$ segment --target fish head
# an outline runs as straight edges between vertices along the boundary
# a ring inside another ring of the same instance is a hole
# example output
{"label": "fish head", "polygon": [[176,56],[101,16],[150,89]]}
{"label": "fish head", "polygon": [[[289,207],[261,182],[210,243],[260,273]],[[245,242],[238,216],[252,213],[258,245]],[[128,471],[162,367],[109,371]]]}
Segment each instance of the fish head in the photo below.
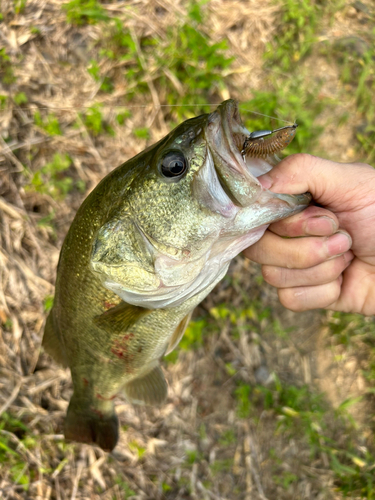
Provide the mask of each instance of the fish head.
{"label": "fish head", "polygon": [[[237,102],[227,99],[214,112],[185,121],[159,142],[130,161],[138,163],[135,168],[136,172],[123,194],[123,199],[115,207],[97,233],[93,246],[90,264],[93,272],[98,274],[104,286],[118,295],[127,303],[149,308],[175,307],[210,288],[224,276],[231,260],[245,248],[256,242],[263,234],[270,223],[298,212],[308,205],[311,198],[309,194],[297,195],[277,194],[264,189],[256,177],[272,169],[277,162],[276,157],[252,158],[243,154],[243,144],[250,133],[241,123]],[[120,167],[126,170],[127,163]]]}

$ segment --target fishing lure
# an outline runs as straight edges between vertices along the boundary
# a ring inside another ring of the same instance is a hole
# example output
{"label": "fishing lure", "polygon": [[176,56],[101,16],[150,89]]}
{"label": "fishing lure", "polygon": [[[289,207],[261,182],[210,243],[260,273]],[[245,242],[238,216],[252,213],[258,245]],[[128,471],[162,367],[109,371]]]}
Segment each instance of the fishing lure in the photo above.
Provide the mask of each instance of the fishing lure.
{"label": "fishing lure", "polygon": [[241,154],[244,156],[257,158],[266,157],[279,152],[290,144],[296,133],[297,124],[296,123],[291,126],[287,126],[273,130],[261,130],[252,132],[245,140]]}

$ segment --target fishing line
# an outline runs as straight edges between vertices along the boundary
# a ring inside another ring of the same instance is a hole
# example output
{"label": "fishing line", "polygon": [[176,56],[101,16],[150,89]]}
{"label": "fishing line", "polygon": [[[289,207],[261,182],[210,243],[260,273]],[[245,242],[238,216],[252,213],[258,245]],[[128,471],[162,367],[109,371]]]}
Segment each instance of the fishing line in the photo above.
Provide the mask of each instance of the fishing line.
{"label": "fishing line", "polygon": [[258,112],[244,108],[241,108],[241,111],[247,111],[254,114],[266,117],[280,121],[286,123],[295,123],[295,119],[293,122],[286,120],[284,120],[280,118],[268,115]]}
{"label": "fishing line", "polygon": [[[208,106],[212,106],[216,107],[220,104],[211,104],[207,103],[205,104],[200,103],[198,104],[194,104],[158,105],[151,104],[145,105],[100,105],[100,109],[110,108],[108,109],[115,108],[146,108],[151,107],[155,108],[170,107],[187,107]],[[47,110],[49,109],[66,110],[90,109],[93,106],[70,107],[56,107],[51,106],[47,107],[37,107],[38,110]],[[26,109],[30,110],[35,109],[30,107],[24,107],[20,109]],[[94,105],[99,103],[95,103]]]}
{"label": "fishing line", "polygon": [[[154,109],[166,108],[179,107],[194,107],[205,106],[218,107],[221,103],[212,104],[210,103],[195,103],[197,104],[192,104],[158,105],[151,104],[147,105],[106,105],[100,106],[100,109],[108,109],[119,108],[128,109],[147,108],[151,107]],[[69,111],[86,110],[92,108],[92,106],[70,107],[54,107],[56,106],[40,107],[36,106],[35,108],[27,107],[22,107],[21,110],[27,110],[31,111],[36,110],[65,110]],[[254,114],[272,119],[285,123],[295,123],[295,121],[285,120],[278,117],[273,116],[265,114],[245,108],[242,108],[240,103],[239,106],[241,111],[245,111]]]}

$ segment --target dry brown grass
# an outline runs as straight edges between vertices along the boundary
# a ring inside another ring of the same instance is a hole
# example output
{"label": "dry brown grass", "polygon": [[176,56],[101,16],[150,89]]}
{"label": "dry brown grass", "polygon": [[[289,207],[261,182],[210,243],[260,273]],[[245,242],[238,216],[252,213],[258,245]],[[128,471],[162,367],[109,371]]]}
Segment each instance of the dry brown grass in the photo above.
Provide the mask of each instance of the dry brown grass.
{"label": "dry brown grass", "polygon": [[[63,419],[72,390],[69,372],[58,367],[40,348],[45,318],[44,299],[52,295],[59,250],[70,223],[84,196],[75,190],[62,201],[26,188],[34,172],[52,158],[56,152],[68,154],[73,160],[68,175],[86,183],[86,194],[110,170],[164,135],[169,128],[160,105],[166,102],[162,89],[157,93],[152,78],[160,68],[149,68],[149,97],[139,96],[134,99],[131,118],[124,127],[117,124],[113,117],[124,104],[123,97],[129,91],[128,84],[121,75],[121,62],[109,61],[107,71],[115,69],[114,91],[109,94],[98,93],[100,85],[86,72],[90,59],[98,50],[95,44],[103,35],[100,25],[71,26],[67,24],[60,0],[28,0],[24,11],[16,15],[13,0],[2,0],[1,8],[4,18],[0,26],[0,48],[6,47],[16,78],[13,84],[0,86],[0,94],[13,97],[20,92],[27,94],[28,104],[20,107],[11,99],[0,115],[0,319],[0,417],[5,411],[26,424],[29,430],[0,431],[24,467],[16,473],[8,463],[0,463],[0,498],[9,499],[192,499],[339,499],[327,458],[321,451],[311,460],[309,447],[302,437],[277,433],[277,417],[270,411],[261,413],[255,421],[242,420],[236,415],[235,379],[227,373],[226,364],[233,364],[244,383],[265,383],[273,371],[292,383],[316,384],[319,376],[316,365],[317,340],[320,326],[320,313],[299,315],[286,312],[278,304],[275,292],[267,287],[254,284],[259,273],[256,267],[240,258],[232,265],[230,286],[225,281],[205,302],[197,315],[220,303],[243,304],[243,298],[261,300],[285,326],[292,325],[296,327],[290,338],[284,339],[271,334],[266,320],[258,321],[258,332],[239,326],[239,337],[233,340],[229,321],[207,339],[203,348],[180,353],[178,363],[166,366],[170,394],[166,405],[158,409],[136,408],[118,400],[117,409],[122,427],[120,443],[111,455],[91,446],[66,444],[62,435]],[[277,8],[271,1],[212,0],[208,6],[211,38],[216,42],[226,37],[235,62],[221,95],[212,96],[216,101],[230,96],[243,100],[250,98],[253,89],[262,89],[269,75],[262,68],[262,54],[266,43],[272,39]],[[136,0],[105,4],[111,14],[122,16],[136,39],[154,33],[164,37],[166,28],[186,13],[187,1]],[[115,129],[115,136],[92,137],[80,117],[81,110],[101,102],[103,117]],[[51,136],[35,124],[33,114],[37,108],[45,115],[53,112],[59,120],[62,134]],[[352,154],[343,144],[352,139],[353,130],[349,126],[340,142],[332,125],[332,134],[324,136],[344,161]],[[285,489],[274,479],[285,472],[294,473],[298,480]],[[148,141],[134,138],[133,128],[150,126],[151,136]],[[337,75],[333,70],[326,88],[334,92]],[[53,211],[56,215],[53,226],[40,222]],[[31,480],[27,491],[19,481],[25,473]],[[279,459],[277,466],[268,458],[271,447]],[[344,12],[337,22],[349,29]],[[32,438],[28,446],[22,443],[26,433]],[[233,434],[233,440],[219,440],[229,432]],[[125,482],[133,493],[127,496]],[[353,102],[342,103],[352,110]]]}

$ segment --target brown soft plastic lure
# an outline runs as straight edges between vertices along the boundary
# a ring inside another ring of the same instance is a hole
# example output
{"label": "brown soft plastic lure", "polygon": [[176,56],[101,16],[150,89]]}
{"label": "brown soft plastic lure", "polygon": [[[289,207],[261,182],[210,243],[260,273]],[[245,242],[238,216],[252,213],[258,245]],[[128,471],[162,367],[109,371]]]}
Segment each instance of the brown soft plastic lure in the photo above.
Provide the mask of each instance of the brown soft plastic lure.
{"label": "brown soft plastic lure", "polygon": [[245,140],[241,153],[246,156],[257,158],[266,157],[278,153],[290,144],[296,133],[297,124],[293,124],[292,126],[287,126],[273,130],[261,130],[252,132]]}

